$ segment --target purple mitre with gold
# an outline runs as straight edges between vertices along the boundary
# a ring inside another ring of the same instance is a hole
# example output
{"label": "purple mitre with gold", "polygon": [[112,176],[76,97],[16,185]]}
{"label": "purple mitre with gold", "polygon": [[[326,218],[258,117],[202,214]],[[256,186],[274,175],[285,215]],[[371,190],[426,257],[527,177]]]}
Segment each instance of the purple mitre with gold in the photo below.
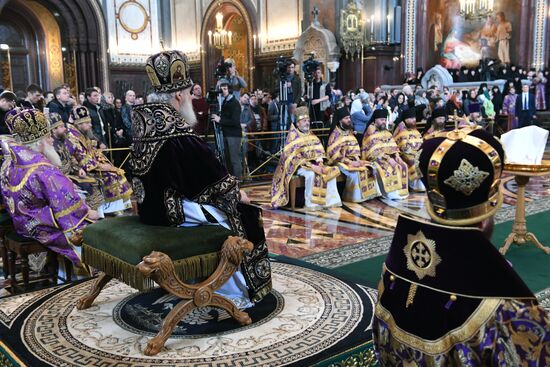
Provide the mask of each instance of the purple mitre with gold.
{"label": "purple mitre with gold", "polygon": [[13,221],[14,227],[18,234],[35,239],[57,253],[68,258],[75,264],[80,264],[80,258],[71,240],[77,231],[81,229],[88,223],[88,207],[75,191],[72,182],[61,173],[60,169],[44,156],[28,147],[50,136],[51,127],[47,119],[40,111],[35,109],[22,111],[13,115],[7,123],[10,130],[17,138],[18,143],[2,143],[5,151],[5,159],[0,171],[1,188],[3,197]]}
{"label": "purple mitre with gold", "polygon": [[466,128],[439,134],[423,143],[419,166],[428,197],[426,204],[432,223],[400,215],[378,288],[379,294],[373,326],[377,355],[382,366],[408,365],[423,366],[442,365],[539,366],[546,365],[550,357],[550,322],[545,311],[538,303],[532,292],[488,238],[487,224],[480,227],[483,221],[490,220],[502,204],[500,181],[504,160],[504,151],[499,141],[483,129]]}

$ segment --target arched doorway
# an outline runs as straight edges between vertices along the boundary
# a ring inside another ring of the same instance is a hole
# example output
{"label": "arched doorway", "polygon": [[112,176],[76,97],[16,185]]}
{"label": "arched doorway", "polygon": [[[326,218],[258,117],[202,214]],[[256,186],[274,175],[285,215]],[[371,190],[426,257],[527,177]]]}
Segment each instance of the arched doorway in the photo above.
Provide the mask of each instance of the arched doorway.
{"label": "arched doorway", "polygon": [[[212,2],[206,12],[202,23],[201,36],[201,43],[204,47],[205,52],[202,55],[201,61],[202,67],[202,84],[205,89],[216,84],[215,74],[214,76],[216,66],[221,57],[234,59],[240,76],[244,78],[248,85],[248,90],[253,90],[253,84],[254,61],[253,48],[253,37],[256,27],[250,15],[253,7],[246,1],[241,2],[236,0],[223,0],[218,2]],[[223,50],[219,50],[209,45],[208,36],[208,30],[214,30],[216,22],[215,15],[219,12],[223,13],[224,25],[224,30],[233,32],[233,42],[232,46]]]}
{"label": "arched doorway", "polygon": [[[29,70],[21,70],[26,78],[20,77],[19,84],[38,83],[45,89],[52,89],[63,83],[68,83],[73,88],[73,92],[80,91],[87,87],[98,86],[104,89],[108,87],[108,75],[107,42],[104,20],[100,5],[97,0],[8,0],[1,3],[4,7],[0,9],[0,25],[10,29],[10,24],[14,24],[25,34],[26,28],[25,47],[11,39],[8,43],[12,52],[12,74],[15,82],[16,67],[22,68],[15,63],[26,57]],[[28,54],[24,56],[24,49],[28,50]],[[10,43],[14,44],[13,49]]]}

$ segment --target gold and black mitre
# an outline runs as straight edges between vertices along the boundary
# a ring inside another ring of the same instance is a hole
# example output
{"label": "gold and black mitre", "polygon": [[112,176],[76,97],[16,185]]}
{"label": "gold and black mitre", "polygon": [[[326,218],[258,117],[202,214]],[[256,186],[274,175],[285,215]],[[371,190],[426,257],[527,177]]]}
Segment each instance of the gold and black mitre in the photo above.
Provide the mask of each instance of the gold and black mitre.
{"label": "gold and black mitre", "polygon": [[87,108],[83,106],[78,106],[73,109],[70,116],[73,124],[78,125],[86,122],[90,122],[92,121]]}
{"label": "gold and black mitre", "polygon": [[18,142],[25,144],[30,144],[36,142],[50,134],[51,128],[49,122],[43,113],[36,109],[26,109],[19,112],[16,111],[8,116],[5,121],[7,126]]}
{"label": "gold and black mitre", "polygon": [[50,126],[52,130],[62,125],[64,125],[64,121],[62,119],[61,115],[58,113],[53,112],[48,114],[48,118],[50,123]]}
{"label": "gold and black mitre", "polygon": [[173,92],[191,87],[193,83],[190,76],[188,61],[187,57],[183,52],[174,50],[163,51],[149,57],[145,68],[154,89],[158,93],[168,93]]}
{"label": "gold and black mitre", "polygon": [[428,213],[435,222],[452,225],[467,225],[477,223],[495,214],[502,204],[502,194],[499,188],[504,159],[504,151],[500,142],[485,130],[466,128],[465,129],[442,132],[432,139],[427,140],[423,143],[419,159],[419,168],[422,174],[422,180],[427,190],[428,200],[426,205]]}

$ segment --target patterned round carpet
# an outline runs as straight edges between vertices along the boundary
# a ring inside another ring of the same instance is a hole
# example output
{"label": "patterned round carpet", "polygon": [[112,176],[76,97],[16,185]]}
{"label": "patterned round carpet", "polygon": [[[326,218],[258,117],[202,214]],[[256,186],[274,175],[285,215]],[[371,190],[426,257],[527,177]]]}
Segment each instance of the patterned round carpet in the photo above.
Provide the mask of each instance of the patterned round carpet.
{"label": "patterned round carpet", "polygon": [[[91,281],[53,290],[49,296],[43,297],[21,317],[20,342],[10,343],[11,351],[21,358],[28,354],[30,365],[77,366],[156,366],[255,366],[310,365],[368,342],[371,338],[370,328],[372,317],[374,290],[341,280],[327,274],[303,267],[286,263],[274,262],[272,266],[274,291],[248,311],[253,321],[251,325],[242,327],[220,309],[204,308],[188,315],[178,324],[174,334],[167,342],[165,348],[155,357],[144,356],[142,352],[148,340],[159,329],[162,319],[176,303],[176,299],[160,290],[141,294],[121,282],[112,282],[100,295],[90,310],[78,311],[75,307],[76,300],[88,291]],[[0,300],[0,309],[7,305],[2,304],[5,300]],[[13,329],[20,322],[11,322]]]}

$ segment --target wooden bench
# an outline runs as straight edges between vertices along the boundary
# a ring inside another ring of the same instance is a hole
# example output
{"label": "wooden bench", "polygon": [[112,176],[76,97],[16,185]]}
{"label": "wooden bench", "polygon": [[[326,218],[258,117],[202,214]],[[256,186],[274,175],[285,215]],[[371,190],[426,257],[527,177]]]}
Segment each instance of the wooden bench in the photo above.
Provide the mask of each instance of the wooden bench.
{"label": "wooden bench", "polygon": [[[8,272],[11,279],[12,292],[16,294],[19,287],[16,277],[16,260],[18,256],[21,258],[21,269],[23,277],[23,289],[25,292],[29,290],[29,268],[28,255],[47,252],[49,256],[54,256],[54,260],[57,256],[40,243],[35,240],[18,235],[17,233],[12,231],[5,235],[3,245],[5,249],[5,252],[9,253],[9,259]],[[35,280],[47,279],[51,279],[53,284],[57,284],[57,265],[53,266],[53,271],[48,274],[35,278]]]}

